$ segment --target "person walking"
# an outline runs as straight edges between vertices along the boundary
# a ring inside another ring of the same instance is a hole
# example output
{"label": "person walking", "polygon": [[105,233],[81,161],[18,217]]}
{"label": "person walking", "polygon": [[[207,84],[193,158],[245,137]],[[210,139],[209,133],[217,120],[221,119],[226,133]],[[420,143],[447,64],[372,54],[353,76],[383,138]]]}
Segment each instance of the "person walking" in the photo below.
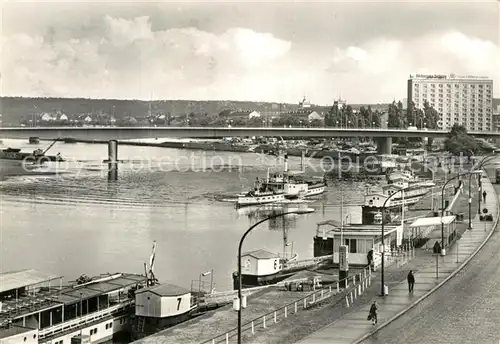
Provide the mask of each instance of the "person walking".
{"label": "person walking", "polygon": [[415,278],[413,274],[412,270],[410,270],[407,277],[409,292],[409,293],[413,293],[414,286],[415,280]]}
{"label": "person walking", "polygon": [[376,301],[373,301],[369,311],[368,320],[371,320],[373,325],[375,325],[378,321],[377,316],[378,310],[378,306]]}
{"label": "person walking", "polygon": [[487,194],[486,191],[483,191],[483,195],[482,193],[483,197],[483,202],[486,203],[486,198]]}

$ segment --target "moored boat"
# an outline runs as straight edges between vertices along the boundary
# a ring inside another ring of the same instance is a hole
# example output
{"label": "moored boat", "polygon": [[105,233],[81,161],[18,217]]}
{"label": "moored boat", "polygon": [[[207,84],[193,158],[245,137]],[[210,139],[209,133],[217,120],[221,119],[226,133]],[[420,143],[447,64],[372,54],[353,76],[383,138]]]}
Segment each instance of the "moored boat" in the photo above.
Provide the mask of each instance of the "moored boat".
{"label": "moored boat", "polygon": [[[367,186],[365,193],[365,198],[363,208],[363,223],[370,224],[378,221],[377,217],[385,203],[386,210],[396,210],[402,207],[407,207],[415,204],[435,186],[435,182],[424,180],[420,180],[409,171],[396,171],[387,176],[388,184],[380,186]],[[397,192],[397,193],[388,200],[389,196]]]}
{"label": "moored boat", "polygon": [[9,148],[11,147],[1,150],[0,151],[0,159],[6,160],[10,160],[23,161],[29,163],[38,164],[42,164],[46,162],[63,162],[64,160],[59,153],[55,156],[45,155],[41,149],[36,150],[31,153],[23,152],[19,149],[15,148]]}
{"label": "moored boat", "polygon": [[0,338],[2,343],[16,344],[37,343],[51,344],[100,343],[108,341],[120,334],[128,334],[135,338],[144,336],[186,320],[192,316],[192,312],[196,307],[191,292],[175,285],[159,283],[153,272],[156,243],[154,243],[150,263],[149,274],[145,263],[145,274],[125,273],[104,274],[93,278],[83,275],[70,284],[63,286],[62,277],[33,270],[12,271],[0,274]]}
{"label": "moored boat", "polygon": [[269,171],[265,181],[257,179],[253,190],[247,193],[238,195],[236,203],[237,208],[238,207],[274,203],[278,203],[287,200],[313,196],[324,193],[326,188],[326,183],[324,178],[320,179],[315,179],[309,180],[298,176],[304,173],[301,171],[288,171],[287,158],[285,154],[285,167],[283,173],[276,173],[270,176]]}

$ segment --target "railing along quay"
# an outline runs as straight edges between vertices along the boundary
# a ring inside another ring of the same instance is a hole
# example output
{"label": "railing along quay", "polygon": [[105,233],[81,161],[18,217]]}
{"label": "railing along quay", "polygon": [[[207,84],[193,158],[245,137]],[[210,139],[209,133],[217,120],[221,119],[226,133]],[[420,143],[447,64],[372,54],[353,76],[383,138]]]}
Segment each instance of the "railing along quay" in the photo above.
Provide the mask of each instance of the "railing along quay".
{"label": "railing along quay", "polygon": [[[361,273],[354,275],[342,280],[335,282],[331,285],[322,287],[300,299],[256,318],[243,324],[241,328],[242,334],[247,333],[254,335],[256,331],[266,328],[293,315],[297,314],[300,310],[305,310],[329,300],[332,297],[343,293],[347,295],[351,292],[358,289],[359,285],[363,285],[362,290],[364,291],[371,283],[372,274],[370,269],[366,266]],[[201,343],[204,344],[230,343],[230,340],[237,336],[238,328],[234,328],[226,332]],[[341,288],[342,284],[346,284],[346,288]],[[340,297],[339,302],[344,298]]]}

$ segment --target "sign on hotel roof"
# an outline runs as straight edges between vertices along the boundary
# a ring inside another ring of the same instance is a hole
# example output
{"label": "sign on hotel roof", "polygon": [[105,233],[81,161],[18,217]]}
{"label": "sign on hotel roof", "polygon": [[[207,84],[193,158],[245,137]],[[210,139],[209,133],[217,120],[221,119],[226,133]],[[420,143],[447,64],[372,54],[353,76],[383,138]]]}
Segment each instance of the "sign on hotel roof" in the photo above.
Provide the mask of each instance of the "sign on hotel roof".
{"label": "sign on hotel roof", "polygon": [[454,74],[447,75],[441,74],[416,74],[414,75],[410,75],[410,79],[418,78],[421,79],[477,79],[486,80],[490,78],[483,76],[475,76],[471,75],[465,76],[461,76]]}

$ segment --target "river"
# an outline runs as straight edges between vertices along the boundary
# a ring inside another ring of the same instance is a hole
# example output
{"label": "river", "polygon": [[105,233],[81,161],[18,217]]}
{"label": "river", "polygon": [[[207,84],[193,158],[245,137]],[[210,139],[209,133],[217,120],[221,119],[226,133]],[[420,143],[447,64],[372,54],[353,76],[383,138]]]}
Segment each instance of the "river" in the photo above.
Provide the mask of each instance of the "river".
{"label": "river", "polygon": [[[192,280],[198,279],[201,272],[212,270],[217,291],[232,289],[231,273],[236,269],[237,246],[242,233],[259,218],[255,209],[236,210],[233,203],[225,201],[252,186],[255,179],[265,177],[268,167],[272,170],[283,164],[275,157],[252,153],[209,152],[150,147],[119,146],[119,181],[108,182],[101,160],[107,159],[107,146],[99,144],[66,144],[58,141],[47,154],[61,153],[68,161],[59,165],[51,162],[44,172],[58,172],[58,174],[18,176],[6,178],[0,182],[1,202],[0,272],[22,269],[36,269],[64,276],[66,280],[73,280],[82,274],[95,275],[106,272],[144,272],[143,263],[148,262],[153,240],[157,242],[155,273],[160,282],[168,282],[190,289]],[[312,214],[294,216],[286,221],[294,251],[301,258],[313,257],[312,242],[317,222],[327,219],[340,219],[340,197],[344,188],[344,204],[359,204],[362,200],[363,183],[344,183],[328,185],[326,194],[307,204],[316,210]],[[283,235],[280,221],[264,223],[248,236],[244,245],[244,251],[263,249],[278,253],[283,251]],[[15,147],[27,151],[47,147],[50,142],[43,141],[37,145],[28,144],[27,140],[4,140],[0,148]],[[360,220],[360,207],[349,206],[344,209],[344,214],[351,214],[351,222]],[[318,161],[305,161],[308,174],[321,174]],[[288,159],[290,168],[300,168],[300,158],[292,158]]]}

